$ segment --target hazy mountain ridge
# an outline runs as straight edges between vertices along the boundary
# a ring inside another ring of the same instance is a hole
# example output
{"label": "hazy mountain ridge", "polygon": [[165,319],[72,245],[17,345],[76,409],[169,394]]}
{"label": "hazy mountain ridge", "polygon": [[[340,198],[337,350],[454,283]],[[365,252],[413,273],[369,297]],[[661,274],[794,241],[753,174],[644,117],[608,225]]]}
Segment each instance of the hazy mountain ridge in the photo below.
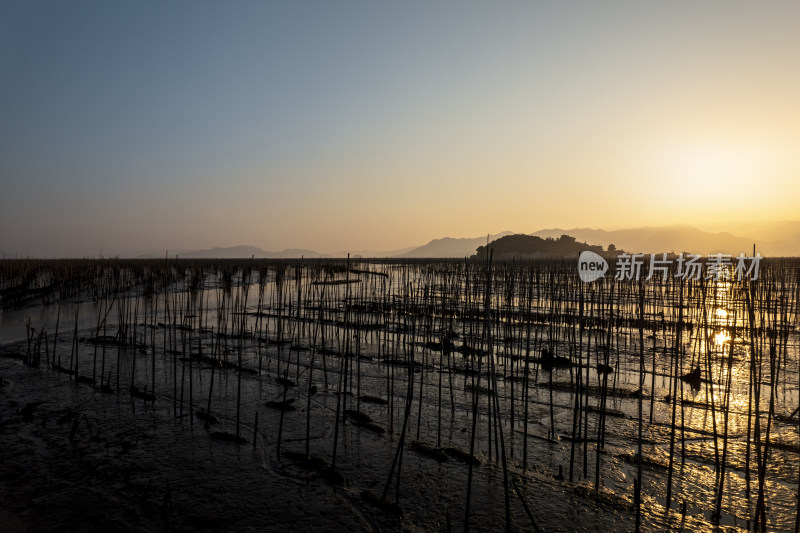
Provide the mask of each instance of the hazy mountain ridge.
{"label": "hazy mountain ridge", "polygon": [[[230,247],[216,247],[208,249],[178,252],[167,252],[170,258],[178,257],[188,259],[232,259],[253,257],[259,259],[300,258],[346,258],[348,254],[352,257],[377,258],[390,257],[415,249],[411,247],[390,251],[380,251],[370,250],[347,252],[348,251],[325,254],[309,249],[291,248],[280,251],[267,251],[255,246],[243,245]],[[137,258],[162,258],[164,254],[148,253],[137,256]]]}
{"label": "hazy mountain ridge", "polygon": [[[545,238],[550,237],[556,239],[565,234],[574,237],[577,241],[599,245],[606,249],[610,243],[623,250],[646,253],[680,252],[685,251],[704,255],[718,252],[736,254],[743,252],[750,256],[755,243],[757,252],[765,256],[800,256],[800,221],[782,221],[778,222],[761,222],[744,224],[730,231],[710,232],[685,224],[631,228],[616,230],[608,230],[589,228],[556,228],[542,229],[527,235]],[[235,258],[337,258],[346,257],[349,252],[323,253],[308,249],[291,248],[276,252],[249,245],[240,245],[197,250],[173,250],[125,255],[119,256],[142,258],[164,258],[165,254],[171,258]],[[350,251],[351,257],[378,258],[460,258],[473,256],[478,248],[486,244],[487,236],[467,238],[445,237],[434,239],[421,246],[385,251],[374,250]],[[523,234],[519,232],[505,231],[488,236],[490,242],[509,235]],[[0,257],[15,258],[18,254],[2,250]]]}
{"label": "hazy mountain ridge", "polygon": [[761,240],[778,242],[783,244],[800,242],[800,221],[788,221],[766,222],[752,222],[740,225],[733,225],[730,229],[731,233],[748,237],[756,237]]}
{"label": "hazy mountain ridge", "polygon": [[[488,237],[482,236],[473,238],[458,238],[446,237],[432,240],[426,244],[399,255],[396,257],[411,258],[429,258],[452,257],[468,257],[474,255],[478,247],[485,245]],[[513,235],[515,232],[505,231],[500,233],[488,236],[490,242],[509,235]]]}
{"label": "hazy mountain ridge", "polygon": [[791,240],[771,240],[762,238],[758,235],[741,236],[728,232],[709,232],[687,225],[676,225],[660,227],[647,227],[617,230],[603,230],[587,228],[576,228],[568,229],[554,228],[537,231],[533,235],[541,237],[557,237],[563,234],[567,234],[579,240],[601,245],[605,248],[610,244],[630,252],[656,253],[671,252],[689,252],[701,254],[722,253],[737,254],[741,252],[750,255],[755,243],[757,252],[767,256],[793,256],[800,255],[800,223],[796,223],[798,228],[798,238]]}
{"label": "hazy mountain ridge", "polygon": [[[478,247],[486,244],[487,236],[470,238],[457,238],[445,237],[431,240],[425,245],[385,251],[365,250],[345,251],[325,254],[313,250],[292,248],[277,252],[267,251],[255,246],[241,245],[230,247],[216,247],[208,249],[178,252],[178,258],[246,258],[250,257],[261,258],[297,258],[301,257],[314,258],[338,258],[347,257],[348,253],[351,257],[374,258],[429,258],[452,257],[468,257],[474,254]],[[500,233],[489,235],[489,242],[502,237],[515,233],[510,231],[505,231]],[[138,256],[140,258],[154,258],[165,257],[161,254],[152,253]],[[177,254],[169,252],[169,257],[173,258]]]}
{"label": "hazy mountain ridge", "polygon": [[[176,255],[180,258],[190,258],[194,259],[201,258],[217,259],[230,258],[246,258],[253,257],[261,259],[266,258],[285,258],[308,257],[325,257],[314,250],[296,249],[288,249],[278,252],[266,251],[258,247],[247,245],[239,245],[231,247],[216,247],[209,249],[181,252],[169,255],[172,259]],[[162,256],[151,254],[145,254],[139,258],[157,258]]]}

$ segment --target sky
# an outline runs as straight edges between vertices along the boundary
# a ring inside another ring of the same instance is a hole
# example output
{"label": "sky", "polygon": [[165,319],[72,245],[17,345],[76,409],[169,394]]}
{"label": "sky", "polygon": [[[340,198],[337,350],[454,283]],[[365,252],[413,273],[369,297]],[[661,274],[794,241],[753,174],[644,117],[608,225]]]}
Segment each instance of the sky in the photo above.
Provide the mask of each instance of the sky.
{"label": "sky", "polygon": [[373,2],[369,1],[1,1],[0,14],[0,251],[28,256],[109,256],[247,244],[273,251],[300,247],[324,253],[351,250],[389,250],[423,244],[437,237],[472,237],[509,230],[525,233],[552,227],[622,228],[683,223],[718,231],[747,221],[796,220],[800,193],[800,3],[793,1],[544,1],[540,2],[434,1]]}

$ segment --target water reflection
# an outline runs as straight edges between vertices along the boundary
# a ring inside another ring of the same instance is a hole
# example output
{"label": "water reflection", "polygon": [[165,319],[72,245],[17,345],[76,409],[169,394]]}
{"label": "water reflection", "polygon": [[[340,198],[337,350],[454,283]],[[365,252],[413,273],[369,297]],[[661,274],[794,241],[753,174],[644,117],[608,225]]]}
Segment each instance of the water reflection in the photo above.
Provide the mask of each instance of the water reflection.
{"label": "water reflection", "polygon": [[727,343],[731,340],[731,336],[729,332],[724,330],[717,332],[714,336],[714,343],[716,347],[720,347]]}

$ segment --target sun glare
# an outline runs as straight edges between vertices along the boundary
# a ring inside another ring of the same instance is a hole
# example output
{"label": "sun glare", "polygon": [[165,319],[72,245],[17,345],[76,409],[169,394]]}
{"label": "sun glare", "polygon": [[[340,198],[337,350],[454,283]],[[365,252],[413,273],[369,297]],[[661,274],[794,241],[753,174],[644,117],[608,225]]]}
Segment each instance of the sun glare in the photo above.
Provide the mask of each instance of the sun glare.
{"label": "sun glare", "polygon": [[681,142],[664,142],[640,160],[642,174],[654,177],[655,181],[648,181],[646,187],[651,188],[657,183],[659,200],[680,209],[690,209],[696,217],[698,208],[702,208],[705,218],[726,214],[735,208],[763,206],[767,193],[785,180],[788,166],[787,153],[783,145],[758,140],[748,141],[717,141],[692,140]]}
{"label": "sun glare", "polygon": [[714,337],[714,341],[715,345],[722,345],[731,340],[730,333],[724,330],[716,333]]}
{"label": "sun glare", "polygon": [[754,147],[713,145],[686,148],[676,154],[672,163],[672,174],[687,187],[708,198],[716,198],[723,200],[735,193],[748,189],[753,185],[753,181],[771,170],[772,165],[767,153]]}

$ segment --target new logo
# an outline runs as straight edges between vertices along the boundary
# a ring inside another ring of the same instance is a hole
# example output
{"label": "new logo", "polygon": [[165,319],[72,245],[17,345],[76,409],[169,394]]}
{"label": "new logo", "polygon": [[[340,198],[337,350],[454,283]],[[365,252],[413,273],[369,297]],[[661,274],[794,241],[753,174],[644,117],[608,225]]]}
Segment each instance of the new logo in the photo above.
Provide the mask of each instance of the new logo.
{"label": "new logo", "polygon": [[584,282],[592,282],[603,277],[608,270],[609,267],[607,262],[603,257],[592,251],[583,251],[580,255],[578,261],[578,268],[580,279]]}

